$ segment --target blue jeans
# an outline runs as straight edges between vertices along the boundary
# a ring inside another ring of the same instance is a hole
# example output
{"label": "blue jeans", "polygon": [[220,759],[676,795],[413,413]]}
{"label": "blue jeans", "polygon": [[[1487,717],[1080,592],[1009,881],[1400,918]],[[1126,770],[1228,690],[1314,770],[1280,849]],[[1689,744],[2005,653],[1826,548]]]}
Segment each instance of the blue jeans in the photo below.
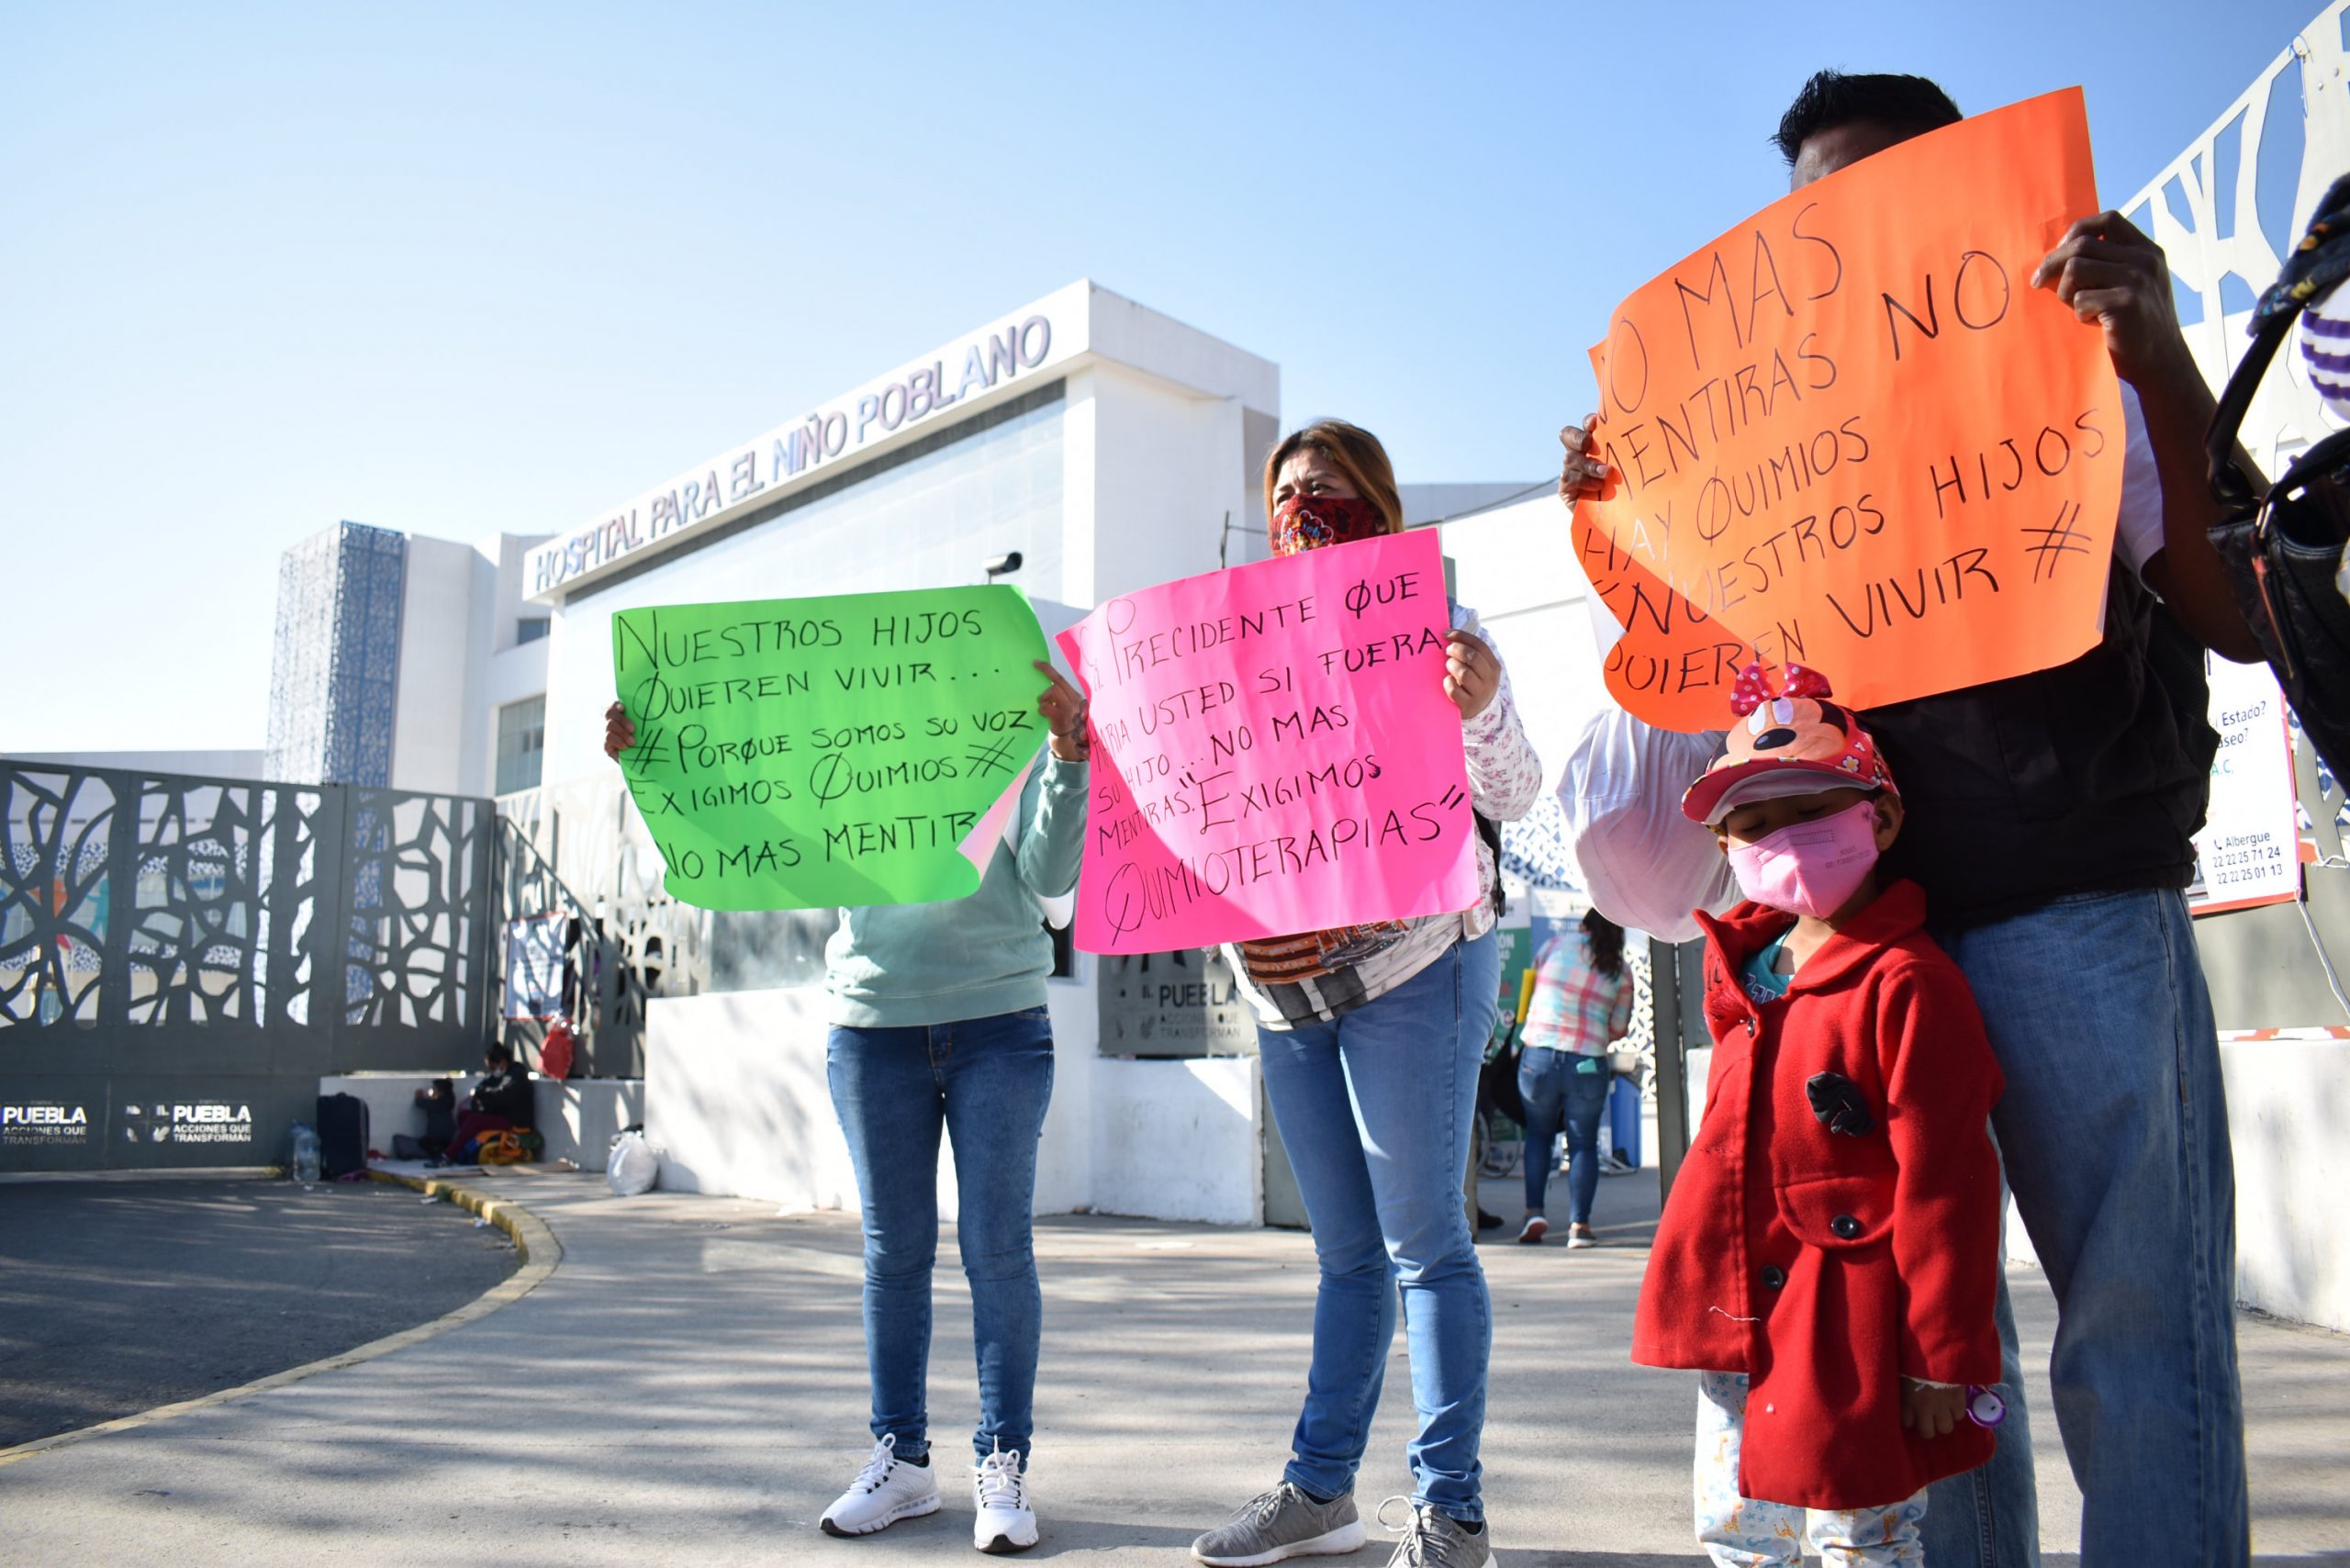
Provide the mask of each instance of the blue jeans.
{"label": "blue jeans", "polygon": [[1588,1223],[1599,1178],[1597,1133],[1614,1079],[1606,1058],[1531,1047],[1521,1053],[1518,1087],[1527,1111],[1525,1151],[1522,1159],[1527,1207],[1530,1214],[1543,1211],[1550,1174],[1551,1143],[1563,1126],[1569,1151],[1570,1224]]}
{"label": "blue jeans", "polygon": [[1053,1081],[1052,1036],[1045,1008],[1028,1011],[926,1027],[832,1028],[828,1044],[828,1082],[856,1170],[863,1208],[864,1267],[863,1307],[875,1438],[894,1437],[898,1454],[917,1459],[928,1453],[926,1387],[932,1322],[932,1278],[937,1245],[936,1179],[941,1130],[951,1137],[959,1194],[958,1247],[972,1301],[981,1415],[973,1445],[982,1458],[994,1450],[1029,1453],[1041,1325],[1041,1296],[1031,1242],[1036,1152]]}
{"label": "blue jeans", "polygon": [[1498,1006],[1499,945],[1493,934],[1455,946],[1397,989],[1337,1020],[1286,1031],[1259,1030],[1266,1092],[1310,1222],[1319,1271],[1307,1395],[1295,1430],[1287,1479],[1321,1496],[1351,1491],[1379,1400],[1394,1326],[1399,1284],[1420,1428],[1406,1450],[1416,1481],[1415,1500],[1466,1523],[1483,1519],[1478,1455],[1485,1408],[1493,1312],[1460,1193],[1470,1149],[1478,1073]]}
{"label": "blue jeans", "polygon": [[[2008,1083],[1992,1118],[2009,1185],[2060,1307],[2050,1373],[2057,1422],[2084,1498],[2080,1558],[2086,1566],[2236,1568],[2250,1562],[2245,1462],[2234,1335],[2232,1169],[2214,1020],[2184,900],[2173,891],[2072,897],[1992,924],[1937,935],[1968,978]],[[2013,1322],[2003,1283],[1998,1306],[2009,1410],[1991,1464],[1933,1486],[1924,1532],[1929,1562],[1942,1567],[2014,1568],[2038,1562],[2036,1505]]]}

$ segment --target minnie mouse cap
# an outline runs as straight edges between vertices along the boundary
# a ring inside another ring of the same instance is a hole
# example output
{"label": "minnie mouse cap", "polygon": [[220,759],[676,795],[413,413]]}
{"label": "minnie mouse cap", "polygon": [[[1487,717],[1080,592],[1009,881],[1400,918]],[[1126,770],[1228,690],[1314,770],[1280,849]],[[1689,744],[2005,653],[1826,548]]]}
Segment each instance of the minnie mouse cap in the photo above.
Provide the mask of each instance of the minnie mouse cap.
{"label": "minnie mouse cap", "polygon": [[1800,665],[1788,665],[1784,692],[1774,697],[1764,667],[1756,662],[1746,666],[1734,688],[1730,707],[1740,720],[1729,731],[1727,753],[1686,791],[1683,802],[1684,814],[1711,827],[1739,805],[1841,788],[1896,790],[1891,772],[1855,714],[1828,700],[1832,695],[1826,678]]}

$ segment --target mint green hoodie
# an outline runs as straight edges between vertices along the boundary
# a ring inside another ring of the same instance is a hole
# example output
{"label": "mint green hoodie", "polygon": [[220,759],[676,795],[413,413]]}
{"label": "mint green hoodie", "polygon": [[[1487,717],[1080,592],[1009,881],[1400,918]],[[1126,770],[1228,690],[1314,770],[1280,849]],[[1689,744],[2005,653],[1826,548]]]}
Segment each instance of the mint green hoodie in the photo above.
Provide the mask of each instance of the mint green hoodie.
{"label": "mint green hoodie", "polygon": [[1014,819],[1013,846],[999,839],[978,891],[962,900],[927,903],[849,908],[826,948],[831,1023],[856,1028],[922,1026],[991,1016],[1045,1006],[1054,944],[1043,925],[1043,900],[1067,894],[1076,884],[1082,850],[1089,765],[1054,759],[1047,749],[1024,786]]}

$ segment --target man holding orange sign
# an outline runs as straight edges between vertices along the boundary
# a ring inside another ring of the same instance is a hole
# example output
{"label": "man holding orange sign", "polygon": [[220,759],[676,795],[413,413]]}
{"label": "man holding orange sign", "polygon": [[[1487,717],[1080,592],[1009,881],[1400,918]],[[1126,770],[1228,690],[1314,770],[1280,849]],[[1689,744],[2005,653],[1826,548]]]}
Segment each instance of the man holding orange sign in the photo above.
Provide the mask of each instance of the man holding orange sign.
{"label": "man holding orange sign", "polygon": [[[2257,656],[2203,533],[2217,513],[2202,482],[2201,436],[2214,403],[2180,340],[2162,252],[2115,212],[2068,221],[2096,206],[2080,95],[2058,93],[1963,122],[1946,94],[1920,77],[1820,74],[1808,83],[1779,128],[1794,193],[1632,297],[1595,353],[1604,411],[1561,432],[1578,556],[1623,633],[1607,655],[1609,689],[1634,716],[1668,729],[1704,730],[1747,658],[1820,667],[1856,702],[1907,791],[1910,825],[1886,866],[1927,888],[1937,938],[1969,978],[2008,1083],[1994,1121],[2014,1195],[2061,1306],[2052,1372],[2059,1426],[2084,1493],[2083,1562],[2240,1565],[2250,1554],[2233,1334],[2232,1173],[2213,1017],[2183,902],[2212,756],[2199,644],[2239,661]],[[2039,1561],[2027,1423],[2009,1420],[1991,1465],[1935,1485],[1923,1531],[1930,1562],[2012,1567]],[[1577,845],[1595,903],[1612,902],[1605,844]],[[2001,1295],[2008,1403],[2020,1399],[2014,1328]],[[1639,779],[1639,796],[1669,803],[1690,778]]]}

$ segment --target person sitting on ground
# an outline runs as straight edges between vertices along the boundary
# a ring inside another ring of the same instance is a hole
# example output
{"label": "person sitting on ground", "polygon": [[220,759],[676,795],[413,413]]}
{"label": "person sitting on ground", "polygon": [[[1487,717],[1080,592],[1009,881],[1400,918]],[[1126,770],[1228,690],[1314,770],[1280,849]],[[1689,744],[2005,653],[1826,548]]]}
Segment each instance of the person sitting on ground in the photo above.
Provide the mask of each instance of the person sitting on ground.
{"label": "person sitting on ground", "polygon": [[491,1043],[485,1054],[485,1076],[470,1092],[465,1107],[458,1113],[450,1140],[435,1164],[468,1163],[483,1137],[494,1132],[529,1128],[534,1120],[534,1092],[527,1070],[518,1064],[511,1047],[504,1043]]}
{"label": "person sitting on ground", "polygon": [[1996,1383],[2002,1365],[1995,1314],[2003,1193],[1987,1120],[2004,1082],[1965,978],[1926,932],[1927,895],[1910,880],[1880,881],[1877,860],[1901,833],[1903,803],[1871,736],[1815,673],[1790,665],[1785,694],[1771,696],[1759,664],[1739,680],[1728,754],[1686,791],[1684,812],[1712,829],[1748,901],[1706,926],[1705,1012],[1715,1044],[1706,1112],[1666,1202],[1635,1313],[1634,1361],[1701,1372],[1695,1490],[1697,1537],[1715,1564],[1796,1563],[1805,1541],[1828,1563],[1917,1563],[1930,1483],[1975,1469],[1992,1455],[1999,1406],[1970,1407],[1967,1386]]}
{"label": "person sitting on ground", "polygon": [[452,1080],[442,1076],[414,1092],[413,1100],[424,1116],[422,1135],[396,1134],[393,1142],[394,1157],[400,1159],[436,1159],[446,1153],[455,1131],[455,1096]]}

